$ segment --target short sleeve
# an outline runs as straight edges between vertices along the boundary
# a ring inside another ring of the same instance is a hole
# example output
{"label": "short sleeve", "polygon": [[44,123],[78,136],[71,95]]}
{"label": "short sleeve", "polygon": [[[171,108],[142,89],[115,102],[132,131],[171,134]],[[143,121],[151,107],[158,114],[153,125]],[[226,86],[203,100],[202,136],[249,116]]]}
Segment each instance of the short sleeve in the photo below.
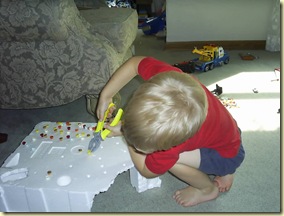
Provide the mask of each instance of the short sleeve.
{"label": "short sleeve", "polygon": [[155,152],[146,156],[145,163],[148,169],[152,172],[156,174],[163,174],[173,167],[177,161],[178,161],[179,157],[178,149],[174,147],[169,150],[165,151],[161,151]]}
{"label": "short sleeve", "polygon": [[143,59],[142,59],[138,66],[138,73],[144,80],[148,80],[149,79],[153,76],[162,72],[174,71],[181,72],[183,72],[178,68],[173,66],[167,63],[163,62],[151,57],[147,57]]}

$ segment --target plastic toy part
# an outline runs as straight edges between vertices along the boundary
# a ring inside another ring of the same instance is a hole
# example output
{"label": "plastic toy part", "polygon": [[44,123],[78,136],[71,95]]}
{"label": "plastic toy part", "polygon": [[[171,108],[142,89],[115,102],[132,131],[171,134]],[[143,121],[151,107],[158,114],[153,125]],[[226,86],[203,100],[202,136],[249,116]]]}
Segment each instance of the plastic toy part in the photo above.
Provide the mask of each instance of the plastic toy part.
{"label": "plastic toy part", "polygon": [[142,28],[143,33],[146,35],[152,35],[158,33],[160,31],[164,30],[164,29],[166,25],[166,12],[164,11],[160,16],[156,17],[149,18],[143,23],[138,27],[141,28]]}
{"label": "plastic toy part", "polygon": [[258,93],[258,90],[255,88],[254,88],[251,90],[255,93]]}
{"label": "plastic toy part", "polygon": [[249,61],[259,58],[255,56],[250,53],[247,53],[243,54],[245,53],[241,53],[239,54],[242,60],[249,60]]}
{"label": "plastic toy part", "polygon": [[221,95],[223,92],[223,88],[217,84],[216,85],[216,89],[215,89],[212,91],[211,92],[217,96]]}
{"label": "plastic toy part", "polygon": [[230,98],[219,98],[220,102],[227,108],[239,108],[239,107],[235,101],[234,99]]}
{"label": "plastic toy part", "polygon": [[195,71],[195,63],[191,61],[185,61],[183,62],[174,64],[173,66],[174,66],[182,70],[183,72],[188,73],[194,73]]}
{"label": "plastic toy part", "polygon": [[276,79],[272,79],[271,81],[280,81],[280,68],[276,68],[275,67],[274,72]]}

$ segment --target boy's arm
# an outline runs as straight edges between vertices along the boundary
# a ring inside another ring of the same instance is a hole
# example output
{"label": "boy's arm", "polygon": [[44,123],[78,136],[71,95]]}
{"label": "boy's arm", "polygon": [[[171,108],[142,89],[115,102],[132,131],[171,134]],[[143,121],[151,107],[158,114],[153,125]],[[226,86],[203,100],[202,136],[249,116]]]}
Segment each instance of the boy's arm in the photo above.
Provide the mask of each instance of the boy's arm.
{"label": "boy's arm", "polygon": [[97,109],[97,116],[99,120],[103,120],[104,112],[106,111],[109,104],[112,100],[113,96],[121,89],[138,74],[138,66],[141,60],[145,58],[144,56],[136,56],[134,57],[133,57],[128,60],[116,70],[107,83],[103,89],[100,95],[100,96]]}
{"label": "boy's arm", "polygon": [[154,178],[158,176],[160,175],[152,172],[146,167],[145,163],[146,155],[138,152],[134,150],[134,148],[130,146],[128,146],[129,152],[132,160],[136,168],[139,172],[140,174],[146,178]]}

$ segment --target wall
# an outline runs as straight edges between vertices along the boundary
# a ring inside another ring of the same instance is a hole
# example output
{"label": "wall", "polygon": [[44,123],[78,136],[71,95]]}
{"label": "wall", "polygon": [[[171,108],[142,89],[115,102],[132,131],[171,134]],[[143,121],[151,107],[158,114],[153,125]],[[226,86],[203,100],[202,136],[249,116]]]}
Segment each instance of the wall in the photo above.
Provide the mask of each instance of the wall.
{"label": "wall", "polygon": [[266,40],[269,23],[271,19],[272,7],[273,1],[269,0],[200,0],[167,0],[166,10],[167,16],[167,33],[166,42],[173,42],[196,41],[225,41],[256,40]]}

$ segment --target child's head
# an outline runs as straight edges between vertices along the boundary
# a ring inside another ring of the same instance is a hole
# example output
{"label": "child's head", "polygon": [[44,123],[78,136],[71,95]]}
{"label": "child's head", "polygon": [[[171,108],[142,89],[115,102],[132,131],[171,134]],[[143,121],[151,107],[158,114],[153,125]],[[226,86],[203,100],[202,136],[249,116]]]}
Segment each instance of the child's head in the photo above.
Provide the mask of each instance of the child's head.
{"label": "child's head", "polygon": [[131,98],[124,112],[124,123],[122,127],[123,133],[128,144],[138,150],[145,153],[150,153],[161,150],[166,150],[183,142],[194,135],[199,129],[206,118],[207,110],[207,102],[205,92],[199,83],[193,78],[187,74],[169,71],[157,74],[146,82],[140,85]]}

